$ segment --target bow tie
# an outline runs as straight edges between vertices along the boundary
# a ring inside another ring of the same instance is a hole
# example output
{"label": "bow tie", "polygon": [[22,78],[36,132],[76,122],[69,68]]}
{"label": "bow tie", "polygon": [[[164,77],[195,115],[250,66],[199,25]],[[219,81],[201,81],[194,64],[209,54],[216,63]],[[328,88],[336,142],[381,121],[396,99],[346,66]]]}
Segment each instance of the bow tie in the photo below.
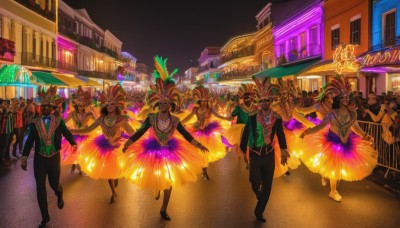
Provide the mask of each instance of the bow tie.
{"label": "bow tie", "polygon": [[44,121],[48,121],[51,120],[51,117],[47,116],[46,117],[42,117],[42,118]]}

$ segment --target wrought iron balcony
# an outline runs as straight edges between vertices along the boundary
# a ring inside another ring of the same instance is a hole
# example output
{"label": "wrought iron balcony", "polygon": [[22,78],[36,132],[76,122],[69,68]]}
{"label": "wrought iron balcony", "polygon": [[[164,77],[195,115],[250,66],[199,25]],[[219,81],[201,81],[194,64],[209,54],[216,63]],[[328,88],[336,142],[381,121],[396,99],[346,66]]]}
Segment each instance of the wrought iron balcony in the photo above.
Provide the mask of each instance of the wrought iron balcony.
{"label": "wrought iron balcony", "polygon": [[60,69],[69,71],[73,72],[77,72],[77,66],[74,64],[67,63],[63,62],[57,61],[57,68]]}
{"label": "wrought iron balcony", "polygon": [[376,45],[373,46],[369,49],[372,50],[381,50],[387,48],[393,47],[396,46],[400,46],[400,36],[397,37],[393,39],[387,39],[383,41],[383,43]]}
{"label": "wrought iron balcony", "polygon": [[320,44],[314,43],[316,44],[311,44],[304,46],[299,49],[295,49],[291,50],[284,55],[279,56],[276,60],[277,65],[281,65],[286,63],[293,62],[306,59],[317,57],[322,55],[322,50]]}
{"label": "wrought iron balcony", "polygon": [[254,55],[254,46],[252,45],[253,46],[248,46],[239,50],[240,51],[233,51],[221,54],[221,58],[220,59],[221,65],[224,63],[229,61],[233,59],[240,58],[248,56]]}
{"label": "wrought iron balcony", "polygon": [[77,70],[78,74],[82,76],[91,77],[102,79],[116,80],[117,78],[115,73],[113,72],[111,73],[107,72],[89,71]]}
{"label": "wrought iron balcony", "polygon": [[35,66],[45,67],[56,68],[56,61],[55,59],[42,56],[31,53],[26,52],[22,52],[21,55],[21,61],[22,65]]}
{"label": "wrought iron balcony", "polygon": [[29,9],[50,20],[54,22],[56,21],[56,16],[55,12],[53,12],[47,9],[42,9],[40,5],[33,0],[14,0]]}
{"label": "wrought iron balcony", "polygon": [[222,81],[236,79],[244,79],[251,78],[252,75],[260,71],[259,70],[257,67],[253,67],[244,70],[240,70],[227,72],[221,73],[220,78],[219,76],[219,81]]}

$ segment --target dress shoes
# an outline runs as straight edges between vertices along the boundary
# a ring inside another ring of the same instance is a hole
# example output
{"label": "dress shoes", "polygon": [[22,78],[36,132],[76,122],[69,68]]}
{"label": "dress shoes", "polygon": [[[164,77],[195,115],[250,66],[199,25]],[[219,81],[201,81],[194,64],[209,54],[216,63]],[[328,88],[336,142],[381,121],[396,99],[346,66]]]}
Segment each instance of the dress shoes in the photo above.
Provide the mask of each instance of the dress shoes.
{"label": "dress shoes", "polygon": [[167,213],[165,212],[167,211],[160,211],[160,213],[161,217],[165,220],[170,221],[171,219]]}
{"label": "dress shoes", "polygon": [[50,221],[50,217],[48,216],[45,218],[43,218],[39,225],[39,228],[43,228],[47,226],[45,225]]}
{"label": "dress shoes", "polygon": [[261,222],[265,223],[266,221],[265,217],[261,214],[262,215],[255,214],[257,220]]}
{"label": "dress shoes", "polygon": [[112,194],[112,195],[109,201],[109,204],[113,204],[115,201],[117,197],[117,193],[116,193]]}
{"label": "dress shoes", "polygon": [[62,193],[58,196],[57,205],[59,209],[62,209],[64,206],[63,193],[61,192]]}

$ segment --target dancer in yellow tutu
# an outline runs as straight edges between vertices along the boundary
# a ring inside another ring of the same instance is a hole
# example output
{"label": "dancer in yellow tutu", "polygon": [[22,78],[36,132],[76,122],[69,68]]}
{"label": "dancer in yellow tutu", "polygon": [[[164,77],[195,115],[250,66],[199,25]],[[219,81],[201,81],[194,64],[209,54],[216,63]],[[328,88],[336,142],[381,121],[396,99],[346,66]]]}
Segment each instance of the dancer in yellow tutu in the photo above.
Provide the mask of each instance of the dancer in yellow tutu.
{"label": "dancer in yellow tutu", "polygon": [[[151,93],[149,97],[149,104],[153,107],[159,107],[159,112],[154,114],[149,114],[141,127],[125,144],[123,151],[127,154],[124,176],[139,187],[151,189],[157,192],[156,198],[157,200],[162,189],[164,193],[163,203],[160,210],[161,217],[165,220],[171,220],[166,211],[172,190],[172,188],[188,182],[193,182],[197,180],[197,176],[200,172],[205,163],[204,156],[195,150],[195,146],[204,152],[209,151],[205,147],[195,140],[183,126],[177,117],[171,115],[170,110],[173,111],[180,98],[172,77],[176,70],[169,74],[166,67],[166,59],[156,56],[155,59],[155,68],[156,90]],[[141,137],[149,130],[151,131],[145,137]]]}
{"label": "dancer in yellow tutu", "polygon": [[118,186],[118,178],[122,177],[123,164],[118,162],[118,158],[122,153],[122,149],[123,143],[127,140],[128,135],[120,133],[123,128],[128,134],[133,134],[134,130],[130,126],[126,118],[121,113],[124,108],[125,98],[126,100],[125,93],[119,83],[114,86],[110,86],[107,91],[102,93],[100,97],[100,100],[102,104],[101,115],[93,124],[86,128],[74,130],[71,132],[78,134],[87,134],[94,130],[100,125],[103,134],[94,136],[87,140],[81,149],[81,154],[78,161],[83,171],[89,176],[95,179],[107,179],[112,193],[109,203],[114,203],[117,196],[115,188]]}
{"label": "dancer in yellow tutu", "polygon": [[[226,156],[226,146],[222,142],[221,135],[224,131],[224,127],[218,119],[227,120],[231,119],[218,114],[209,104],[210,100],[210,96],[209,89],[204,87],[201,85],[196,87],[193,91],[193,97],[196,102],[199,106],[194,108],[192,112],[184,119],[182,120],[182,124],[184,124],[188,121],[194,116],[198,119],[193,125],[189,125],[189,131],[201,144],[206,145],[210,152],[206,154],[208,163],[214,162]],[[208,165],[203,168],[202,176],[205,180],[209,180],[207,169]]]}
{"label": "dancer in yellow tutu", "polygon": [[[297,91],[295,86],[292,80],[287,80],[285,84],[282,80],[278,80],[279,91],[278,95],[278,101],[273,103],[271,106],[272,110],[273,110],[281,115],[283,122],[283,126],[288,144],[287,143],[288,151],[291,156],[288,162],[288,167],[292,169],[296,169],[300,164],[300,159],[299,150],[302,143],[299,137],[302,131],[309,127],[315,126],[312,122],[307,119],[302,115],[295,110],[295,104],[293,98],[297,95]],[[287,172],[286,174],[288,175],[291,173]]]}
{"label": "dancer in yellow tutu", "polygon": [[[243,132],[246,132],[250,129],[245,127],[249,117],[255,115],[258,111],[258,107],[255,102],[255,97],[256,99],[258,93],[257,88],[255,84],[242,84],[238,92],[236,99],[237,104],[231,114],[232,117],[236,117],[236,124],[233,125],[223,133],[223,137],[225,137],[230,144],[235,146],[235,149],[238,157],[240,160],[240,154],[243,154],[245,162],[246,162],[246,168],[248,164],[247,141],[248,139],[241,140],[243,136],[247,136],[250,134],[243,134]],[[237,99],[243,99],[242,103]]]}
{"label": "dancer in yellow tutu", "polygon": [[[328,113],[332,110],[333,96],[331,92],[326,93],[326,87],[325,87],[322,93],[318,96],[317,101],[313,106],[308,107],[298,108],[296,106],[296,111],[304,115],[311,114],[309,113],[316,112],[317,118],[306,117],[310,120],[310,121],[316,125],[320,123],[327,113]],[[321,176],[321,183],[323,187],[327,186],[327,182],[325,178]],[[300,157],[303,161],[304,163],[303,152],[303,147],[300,147],[300,151],[299,153]],[[309,146],[303,144],[304,147]]]}
{"label": "dancer in yellow tutu", "polygon": [[[77,93],[73,95],[72,101],[72,105],[74,110],[69,113],[65,120],[66,125],[70,129],[76,129],[85,128],[94,122],[95,118],[92,112],[86,110],[92,103],[92,101],[90,93],[86,91],[83,91],[81,85],[78,89]],[[75,134],[74,136],[76,143],[77,141],[78,149],[76,152],[72,152],[70,144],[64,139],[62,141],[62,147],[60,151],[61,159],[61,165],[68,165],[72,164],[71,171],[72,174],[77,168],[80,176],[82,173],[79,163],[78,165],[78,157],[80,153],[80,149],[85,142],[89,137],[89,135],[79,134]]]}
{"label": "dancer in yellow tutu", "polygon": [[[377,152],[370,146],[374,139],[363,131],[358,125],[356,112],[348,109],[349,101],[351,93],[351,85],[347,77],[339,76],[330,82],[326,89],[326,93],[331,92],[334,96],[332,108],[333,110],[326,115],[320,124],[303,132],[300,137],[305,139],[303,143],[307,145],[314,145],[308,150],[304,150],[303,160],[305,164],[310,170],[330,179],[330,184],[331,190],[328,196],[336,201],[341,201],[342,198],[337,190],[337,180],[355,181],[360,180],[367,176],[371,173],[377,162]],[[330,129],[324,127],[330,123]]]}

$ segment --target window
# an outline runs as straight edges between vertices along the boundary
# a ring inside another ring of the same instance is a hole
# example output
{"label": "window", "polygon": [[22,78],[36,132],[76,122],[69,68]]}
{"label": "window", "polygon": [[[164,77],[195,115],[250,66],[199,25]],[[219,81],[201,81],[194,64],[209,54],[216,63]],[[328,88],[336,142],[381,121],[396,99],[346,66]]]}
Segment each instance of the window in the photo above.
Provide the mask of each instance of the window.
{"label": "window", "polygon": [[15,41],[15,22],[13,19],[11,22],[10,33],[9,38],[11,41]]}
{"label": "window", "polygon": [[360,36],[361,24],[361,20],[360,18],[356,20],[350,22],[350,43],[353,44],[360,44]]}
{"label": "window", "polygon": [[396,26],[395,22],[396,18],[396,11],[392,11],[383,15],[384,23],[384,41],[385,47],[388,46],[392,46],[396,44],[396,31],[395,26]]}
{"label": "window", "polygon": [[36,35],[34,31],[33,33],[32,48],[33,55],[36,55]]}
{"label": "window", "polygon": [[336,29],[331,30],[331,46],[332,50],[336,48],[339,45],[340,41],[340,28],[336,28]]}
{"label": "window", "polygon": [[49,53],[49,43],[50,42],[46,41],[46,57],[49,58],[50,58]]}
{"label": "window", "polygon": [[290,40],[290,51],[298,49],[297,48],[297,37],[292,37]]}
{"label": "window", "polygon": [[0,17],[0,37],[2,37],[3,26],[3,22],[1,18],[1,14]]}
{"label": "window", "polygon": [[77,35],[79,32],[79,25],[77,21],[73,22],[75,23],[74,30],[74,31]]}
{"label": "window", "polygon": [[318,43],[317,40],[317,26],[313,26],[310,30],[310,35],[309,33],[310,39],[310,44],[314,44]]}
{"label": "window", "polygon": [[280,56],[284,55],[285,53],[285,46],[283,43],[279,45]]}
{"label": "window", "polygon": [[304,32],[300,34],[300,42],[301,48],[305,47],[306,45],[306,41],[305,32]]}

